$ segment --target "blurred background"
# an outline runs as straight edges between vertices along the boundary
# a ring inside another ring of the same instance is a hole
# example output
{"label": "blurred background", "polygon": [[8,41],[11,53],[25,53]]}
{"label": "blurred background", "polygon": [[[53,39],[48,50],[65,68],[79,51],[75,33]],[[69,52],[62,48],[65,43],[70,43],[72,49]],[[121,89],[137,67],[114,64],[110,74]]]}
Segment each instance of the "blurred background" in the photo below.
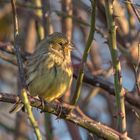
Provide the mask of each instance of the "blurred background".
{"label": "blurred background", "polygon": [[[79,68],[81,59],[86,43],[90,28],[91,8],[91,4],[89,0],[16,0],[16,4],[19,24],[19,32],[18,45],[22,52],[33,53],[38,43],[49,34],[55,32],[64,32],[74,44],[75,48],[72,53],[72,59],[74,71],[77,75]],[[120,1],[114,0],[113,7],[114,15],[114,19],[118,28],[117,29],[117,41],[119,58],[121,63],[123,83],[123,87],[137,98],[139,98],[138,90],[140,85],[140,75],[138,69],[140,56],[139,58],[140,49],[139,45],[140,41],[140,22],[134,12],[129,2],[124,0]],[[19,88],[20,87],[19,82],[15,56],[12,50],[13,46],[14,37],[12,8],[10,0],[0,0],[0,92],[12,94],[18,94]],[[95,34],[84,72],[89,75],[96,76],[113,83],[113,71],[111,57],[108,45],[108,34],[106,17],[105,15],[104,0],[97,0],[96,15],[96,29]],[[81,95],[78,104],[84,113],[93,119],[109,126],[115,129],[116,123],[116,118],[114,117],[115,111],[115,100],[114,96],[110,95],[108,91],[100,88],[94,87],[88,84],[83,83]],[[98,140],[99,138],[74,124],[60,119],[56,120],[56,116],[49,114],[40,113],[40,110],[34,109],[34,113],[39,125],[44,140],[91,140],[93,139]],[[36,139],[33,129],[25,113],[21,112],[14,114],[9,114],[9,111],[12,104],[9,104],[0,102],[0,139],[7,140],[32,140]],[[128,135],[135,140],[139,140],[140,134],[140,122],[132,111],[133,107],[127,103],[126,110]],[[75,87],[76,81],[74,78],[71,89],[63,99],[67,101],[72,97]],[[133,0],[133,5],[140,17],[140,4],[139,0]],[[136,111],[140,114],[140,109]],[[7,48],[9,49],[2,49]]]}

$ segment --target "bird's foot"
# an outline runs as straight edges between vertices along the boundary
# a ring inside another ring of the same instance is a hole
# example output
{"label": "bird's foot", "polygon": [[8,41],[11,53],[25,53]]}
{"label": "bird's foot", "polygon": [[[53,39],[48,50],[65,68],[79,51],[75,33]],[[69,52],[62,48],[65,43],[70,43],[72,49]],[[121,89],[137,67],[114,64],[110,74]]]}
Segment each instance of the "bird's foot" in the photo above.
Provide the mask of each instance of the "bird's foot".
{"label": "bird's foot", "polygon": [[41,98],[39,96],[39,98],[41,102],[42,103],[38,106],[43,108],[42,109],[40,112],[41,114],[45,108],[45,101]]}
{"label": "bird's foot", "polygon": [[55,101],[58,103],[56,111],[58,112],[57,118],[55,119],[60,119],[60,117],[62,113],[62,105],[60,101],[58,100]]}

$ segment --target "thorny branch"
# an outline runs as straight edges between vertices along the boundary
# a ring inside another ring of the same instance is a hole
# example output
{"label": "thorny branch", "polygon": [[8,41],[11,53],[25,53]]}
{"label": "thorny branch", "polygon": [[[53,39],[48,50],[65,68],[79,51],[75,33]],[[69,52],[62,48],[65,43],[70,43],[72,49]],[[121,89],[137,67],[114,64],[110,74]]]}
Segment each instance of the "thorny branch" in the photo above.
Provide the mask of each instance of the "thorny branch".
{"label": "thorny branch", "polygon": [[32,112],[32,106],[31,108],[30,103],[28,99],[26,87],[25,76],[24,72],[23,65],[22,61],[19,47],[17,45],[17,41],[19,34],[18,20],[17,16],[16,7],[16,0],[11,0],[11,2],[13,13],[14,29],[14,43],[15,51],[17,59],[18,69],[19,69],[20,83],[22,88],[21,89],[20,95],[22,96],[22,100],[27,111],[28,115],[28,116],[33,127],[34,128],[37,139],[38,140],[42,140],[42,137],[40,132],[39,127],[36,121]]}
{"label": "thorny branch", "polygon": [[[60,115],[60,109],[58,109],[58,107],[60,104],[56,103],[49,103],[45,102],[45,106],[43,108],[41,102],[41,101],[37,99],[30,96],[29,95],[29,99],[32,106],[38,108],[39,110],[40,108],[42,112],[48,112],[60,117],[61,118],[69,121],[84,128],[90,132],[91,133],[93,133],[100,137],[104,139],[114,140],[125,139],[129,140],[132,138],[126,137],[124,138],[122,134],[111,128],[107,126],[102,124],[99,122],[93,120],[88,117],[83,113],[80,112],[82,112],[79,108],[71,106],[72,105],[65,104],[61,104],[61,113]],[[11,94],[4,93],[0,93],[0,101],[3,102],[12,103],[16,103],[19,98],[18,96]],[[72,109],[73,107],[73,112],[72,112],[68,114],[69,110]]]}

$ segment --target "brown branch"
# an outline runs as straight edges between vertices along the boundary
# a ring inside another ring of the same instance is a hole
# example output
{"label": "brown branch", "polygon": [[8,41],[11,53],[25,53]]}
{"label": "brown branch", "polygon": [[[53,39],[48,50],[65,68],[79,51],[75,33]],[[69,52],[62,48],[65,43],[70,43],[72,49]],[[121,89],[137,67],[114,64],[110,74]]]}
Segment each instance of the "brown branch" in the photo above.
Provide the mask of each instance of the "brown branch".
{"label": "brown branch", "polygon": [[4,60],[4,61],[8,62],[13,65],[16,66],[17,64],[16,58],[14,57],[10,57],[12,56],[7,55],[2,51],[0,51],[0,59]]}
{"label": "brown branch", "polygon": [[[30,96],[29,95],[29,99],[32,106],[37,108],[41,109],[42,112],[48,112],[60,117],[61,118],[69,121],[84,128],[91,133],[93,133],[100,137],[104,139],[113,140],[125,139],[129,140],[132,138],[126,137],[128,138],[124,138],[122,134],[121,134],[115,130],[107,126],[100,123],[101,122],[97,122],[94,120],[92,120],[85,115],[80,115],[81,113],[81,109],[79,113],[79,108],[77,109],[76,107],[69,115],[68,113],[69,109],[73,108],[73,107],[67,104],[61,104],[61,116],[60,113],[60,109],[58,109],[58,104],[60,107],[60,104],[56,103],[49,103],[45,102],[45,106],[43,108],[41,105],[41,101],[37,99]],[[18,96],[11,94],[4,93],[0,93],[0,101],[3,102],[12,103],[16,103],[19,98]]]}
{"label": "brown branch", "polygon": [[0,50],[1,50],[9,54],[15,54],[14,48],[13,45],[8,42],[9,43],[6,43],[0,42]]}
{"label": "brown branch", "polygon": [[[62,17],[62,32],[66,33],[66,35],[70,41],[72,38],[72,32],[73,25],[72,21],[73,23],[72,18],[70,18]],[[64,11],[64,13],[68,14],[66,15],[72,16],[73,14],[73,9],[72,0],[62,0],[62,11]]]}
{"label": "brown branch", "polygon": [[140,22],[140,16],[138,12],[135,8],[134,5],[131,0],[127,0],[124,2],[129,3],[130,3],[131,6],[139,22]]}
{"label": "brown branch", "polygon": [[[88,75],[89,76],[85,75],[83,80],[84,82],[96,87],[99,87],[103,89],[109,93],[114,96],[115,94],[114,88],[114,84],[106,80],[105,80],[102,78],[96,76]],[[126,91],[125,96],[126,101],[130,104],[138,109],[140,109],[140,99],[133,96],[133,93],[131,93]],[[77,76],[78,75],[74,74],[74,77],[77,78]]]}
{"label": "brown branch", "polygon": [[[3,52],[4,52],[8,54],[8,55],[15,56],[15,49],[13,45],[11,44],[13,43],[8,42],[6,43],[0,42],[0,51]],[[31,54],[32,53],[24,52],[20,52],[21,57],[24,62],[26,59],[26,57],[30,56]],[[6,54],[3,53],[3,57],[7,57],[5,56],[4,55]],[[14,65],[17,65],[17,62],[15,62]],[[11,60],[4,60],[9,62]]]}
{"label": "brown branch", "polygon": [[6,16],[12,11],[11,5],[12,4],[9,3],[5,4],[6,5],[2,8],[1,6],[0,13],[0,19],[4,18]]}
{"label": "brown branch", "polygon": [[78,127],[78,126],[68,121],[65,121],[67,125],[67,127],[71,136],[71,139],[74,140],[75,140],[76,137],[76,140],[82,140],[81,135],[80,137],[80,133]]}
{"label": "brown branch", "polygon": [[20,80],[22,87],[26,87],[25,79],[24,72],[23,68],[22,61],[19,48],[17,45],[17,42],[19,34],[19,30],[18,21],[16,9],[15,2],[15,0],[11,0],[11,2],[13,13],[14,28],[14,46],[16,54],[18,67],[19,70]]}

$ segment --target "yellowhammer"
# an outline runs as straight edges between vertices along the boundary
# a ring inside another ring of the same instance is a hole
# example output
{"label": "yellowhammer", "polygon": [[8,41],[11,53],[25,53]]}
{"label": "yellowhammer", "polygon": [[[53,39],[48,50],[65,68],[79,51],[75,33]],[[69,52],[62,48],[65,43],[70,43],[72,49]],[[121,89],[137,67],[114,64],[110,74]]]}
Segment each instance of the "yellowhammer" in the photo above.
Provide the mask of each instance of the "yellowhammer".
{"label": "yellowhammer", "polygon": [[[26,84],[28,85],[29,91],[32,96],[38,96],[48,102],[50,102],[61,97],[68,89],[70,86],[72,79],[73,72],[71,62],[71,55],[72,45],[68,40],[66,36],[62,33],[55,32],[47,37],[46,39],[42,40],[33,54],[28,58],[27,58],[25,74],[26,74]],[[12,111],[14,110],[16,109],[12,109]]]}

